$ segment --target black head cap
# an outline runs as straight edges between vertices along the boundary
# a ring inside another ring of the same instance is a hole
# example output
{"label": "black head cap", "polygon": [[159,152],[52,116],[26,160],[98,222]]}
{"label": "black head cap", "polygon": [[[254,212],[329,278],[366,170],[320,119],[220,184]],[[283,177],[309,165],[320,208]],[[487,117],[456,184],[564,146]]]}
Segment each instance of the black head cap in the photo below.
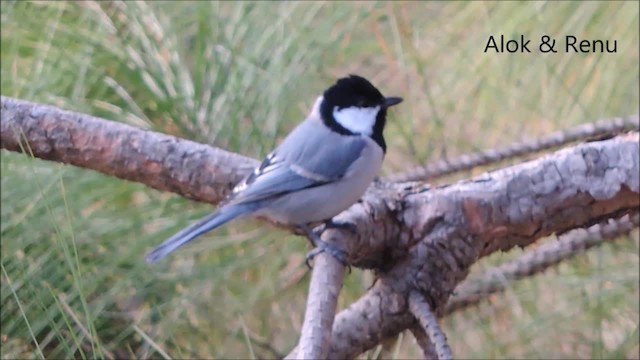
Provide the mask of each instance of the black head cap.
{"label": "black head cap", "polygon": [[357,75],[350,75],[347,77],[341,78],[332,86],[327,89],[323,95],[323,101],[320,108],[320,113],[325,124],[337,132],[344,135],[356,135],[336,121],[333,114],[334,110],[339,110],[351,107],[369,108],[380,106],[380,110],[377,115],[371,138],[377,142],[386,151],[386,146],[383,136],[383,132],[386,121],[386,109],[401,102],[403,99],[396,97],[384,97],[381,92],[366,79]]}

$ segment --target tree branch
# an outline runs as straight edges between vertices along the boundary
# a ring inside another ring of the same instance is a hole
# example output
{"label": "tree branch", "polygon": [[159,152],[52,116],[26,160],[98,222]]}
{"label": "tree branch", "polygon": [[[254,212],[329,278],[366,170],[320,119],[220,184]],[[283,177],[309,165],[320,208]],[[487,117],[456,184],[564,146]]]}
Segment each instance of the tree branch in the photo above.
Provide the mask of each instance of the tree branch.
{"label": "tree branch", "polygon": [[30,153],[38,158],[60,162],[94,170],[123,179],[142,183],[157,190],[173,192],[193,200],[215,204],[224,198],[233,186],[238,182],[259,163],[255,160],[206,145],[82,114],[8,97],[1,96],[0,147],[7,150]]}
{"label": "tree branch", "polygon": [[417,324],[413,326],[410,330],[412,333],[417,343],[421,350],[423,355],[423,359],[428,360],[434,359],[432,360],[438,359],[438,355],[437,355],[435,347],[429,338],[424,329],[424,328]]}
{"label": "tree branch", "polygon": [[[331,343],[330,358],[350,358],[376,345],[380,339],[396,334],[412,326],[412,317],[407,315],[407,295],[414,290],[422,291],[436,313],[440,312],[456,285],[466,277],[470,266],[480,258],[496,251],[505,251],[515,246],[526,246],[551,233],[562,233],[578,227],[584,227],[637,208],[640,204],[638,133],[587,143],[565,149],[539,159],[482,175],[474,179],[430,190],[417,184],[387,185],[367,194],[363,202],[352,207],[348,213],[366,235],[344,242],[349,249],[391,254],[387,257],[393,265],[389,270],[381,272],[376,284],[360,299],[336,316]],[[405,193],[404,197],[385,210],[374,205],[379,198],[374,192],[386,190],[392,194]],[[363,217],[370,217],[369,232],[362,227]],[[365,260],[374,263],[377,269],[384,268],[375,257]],[[391,253],[404,255],[396,258]]]}
{"label": "tree branch", "polygon": [[640,127],[638,115],[624,118],[616,118],[608,120],[602,120],[592,124],[582,124],[572,129],[556,132],[538,139],[516,143],[504,148],[487,150],[481,152],[464,155],[450,161],[445,160],[429,163],[425,165],[400,174],[389,176],[388,181],[407,181],[430,180],[457,172],[513,158],[540,151],[558,147],[576,141],[613,136],[627,130],[633,130],[637,131]]}
{"label": "tree branch", "polygon": [[325,253],[321,253],[314,258],[314,268],[309,287],[309,292],[305,315],[297,353],[293,357],[303,359],[325,359],[329,350],[331,331],[336,311],[338,296],[341,289],[344,275],[344,266],[331,256]]}
{"label": "tree branch", "polygon": [[556,241],[546,243],[514,260],[488,270],[481,279],[467,280],[456,289],[457,294],[450,299],[443,313],[446,315],[479,303],[483,299],[491,294],[503,291],[509,282],[540,273],[561,262],[582,253],[588,249],[618,238],[630,232],[640,224],[640,213],[635,212],[622,218],[614,220],[609,220],[603,223],[592,226],[587,229],[576,229],[562,236]]}
{"label": "tree branch", "polygon": [[424,330],[428,334],[431,341],[435,346],[438,360],[453,359],[452,352],[448,344],[446,336],[438,323],[437,318],[426,301],[423,296],[416,291],[412,291],[409,296],[409,309],[419,322]]}

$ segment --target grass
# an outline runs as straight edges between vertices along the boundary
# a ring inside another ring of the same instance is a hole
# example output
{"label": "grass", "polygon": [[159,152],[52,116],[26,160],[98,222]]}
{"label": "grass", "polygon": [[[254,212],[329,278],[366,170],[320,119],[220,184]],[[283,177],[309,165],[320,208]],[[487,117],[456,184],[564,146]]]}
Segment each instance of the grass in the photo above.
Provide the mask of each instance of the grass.
{"label": "grass", "polygon": [[[5,1],[1,2],[1,94],[51,104],[211,144],[255,157],[264,156],[305,114],[317,94],[338,77],[354,71],[371,79],[387,94],[404,96],[405,102],[391,113],[386,135],[389,149],[383,172],[389,174],[423,162],[510,143],[597,119],[638,113],[639,77],[638,3],[632,2],[357,2],[90,2]],[[158,266],[148,267],[142,259],[147,250],[189,222],[210,211],[210,207],[90,171],[59,165],[3,151],[0,155],[2,261],[1,358],[273,357],[286,352],[295,344],[302,322],[308,277],[303,263],[306,241],[251,221],[234,223],[179,252]],[[447,318],[443,323],[457,358],[635,358],[639,352],[638,234],[592,251],[545,274],[513,285],[504,295],[494,296],[478,307]],[[617,54],[542,54],[533,50],[543,34],[617,41]],[[489,35],[517,38],[521,33],[532,40],[532,54],[483,53]],[[356,271],[347,278],[339,306],[345,307],[370,285],[372,274]],[[376,348],[363,357],[420,357],[407,334],[387,349]],[[497,262],[519,255],[519,251],[494,255],[475,266],[472,275]]]}

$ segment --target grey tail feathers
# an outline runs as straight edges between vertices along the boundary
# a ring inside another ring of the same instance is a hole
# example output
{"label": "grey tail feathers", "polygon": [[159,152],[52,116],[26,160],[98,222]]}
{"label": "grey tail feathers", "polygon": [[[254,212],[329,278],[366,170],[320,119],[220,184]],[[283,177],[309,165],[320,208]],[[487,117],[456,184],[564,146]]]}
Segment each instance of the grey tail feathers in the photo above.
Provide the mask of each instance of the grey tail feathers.
{"label": "grey tail feathers", "polygon": [[156,262],[182,246],[204,234],[213,230],[234,219],[244,215],[248,215],[252,211],[245,206],[239,205],[220,208],[216,212],[205,217],[175,234],[147,254],[146,259],[147,263],[152,263]]}

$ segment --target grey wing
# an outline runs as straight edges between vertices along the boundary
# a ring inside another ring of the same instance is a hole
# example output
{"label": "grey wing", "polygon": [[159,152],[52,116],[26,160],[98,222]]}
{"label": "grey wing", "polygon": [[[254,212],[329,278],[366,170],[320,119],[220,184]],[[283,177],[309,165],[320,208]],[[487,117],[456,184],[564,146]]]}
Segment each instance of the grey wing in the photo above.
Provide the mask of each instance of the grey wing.
{"label": "grey wing", "polygon": [[357,136],[343,136],[330,131],[316,119],[307,119],[289,134],[280,146],[265,158],[262,164],[242,182],[235,189],[228,203],[242,203],[262,200],[292,192],[325,184],[337,180],[346,174],[351,164],[357,160],[366,143],[363,139]]}
{"label": "grey wing", "polygon": [[277,154],[283,157],[289,162],[303,168],[309,172],[328,179],[335,180],[345,175],[350,167],[360,156],[367,143],[361,135],[341,135],[325,126],[319,119],[309,118],[295,129],[283,142],[277,149]]}
{"label": "grey wing", "polygon": [[294,191],[319,185],[326,183],[320,179],[316,179],[303,176],[294,171],[291,166],[280,158],[275,157],[273,152],[263,162],[261,166],[255,169],[253,173],[242,182],[234,188],[232,195],[228,201],[229,204],[233,204],[259,201]]}

